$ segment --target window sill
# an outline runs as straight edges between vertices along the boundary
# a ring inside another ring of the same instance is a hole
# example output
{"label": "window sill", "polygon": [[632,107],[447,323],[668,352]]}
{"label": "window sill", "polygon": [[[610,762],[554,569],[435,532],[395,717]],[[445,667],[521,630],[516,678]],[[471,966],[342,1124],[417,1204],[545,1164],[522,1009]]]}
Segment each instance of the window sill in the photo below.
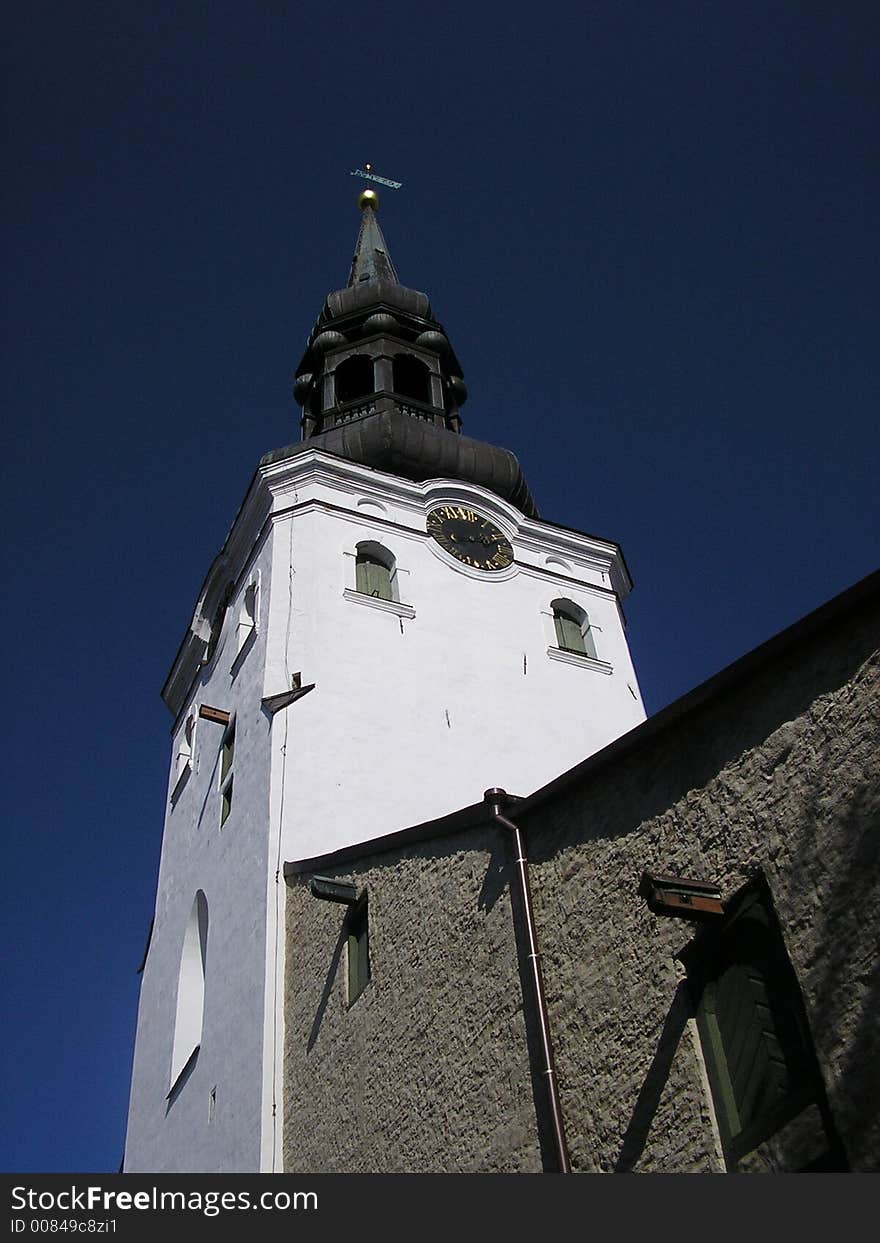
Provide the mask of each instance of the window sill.
{"label": "window sill", "polygon": [[610,663],[582,654],[552,646],[547,648],[547,654],[551,659],[593,670],[597,672],[610,675],[614,670]]}
{"label": "window sill", "polygon": [[416,614],[415,608],[410,605],[391,600],[375,597],[347,588],[343,592],[344,599],[378,609],[405,618],[414,618]]}

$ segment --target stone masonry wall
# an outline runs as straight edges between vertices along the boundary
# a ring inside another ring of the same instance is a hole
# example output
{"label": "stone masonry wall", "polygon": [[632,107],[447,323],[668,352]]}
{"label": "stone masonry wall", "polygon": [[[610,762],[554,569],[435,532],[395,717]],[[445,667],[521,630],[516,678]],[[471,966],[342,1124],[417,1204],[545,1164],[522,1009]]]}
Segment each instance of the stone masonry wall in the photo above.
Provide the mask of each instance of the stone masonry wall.
{"label": "stone masonry wall", "polygon": [[[524,828],[567,1137],[574,1171],[710,1172],[724,1168],[683,972],[674,955],[693,937],[692,924],[653,915],[637,892],[643,869],[715,882],[728,898],[760,869],[767,879],[803,999],[834,1119],[854,1170],[880,1169],[876,946],[880,943],[878,747],[878,607],[871,599],[832,624],[814,628],[707,694],[673,707],[509,813]],[[319,870],[369,887],[372,981],[350,1009],[345,1000],[343,908],[310,896],[307,875],[288,881],[288,959],[285,1084],[285,1167],[295,1171],[539,1171],[546,1163],[529,1069],[521,978],[512,923],[509,844],[502,828],[486,825]]]}
{"label": "stone masonry wall", "polygon": [[527,833],[563,1104],[574,1164],[581,1169],[681,1171],[720,1168],[712,1143],[706,1094],[675,955],[693,932],[687,922],[652,915],[636,892],[643,869],[715,882],[727,898],[761,868],[767,877],[793,968],[800,984],[832,1111],[853,1169],[880,1168],[880,1105],[877,947],[880,943],[880,693],[877,650],[880,622],[876,602],[839,625],[826,628],[731,689],[681,717],[613,762],[517,818]]}
{"label": "stone masonry wall", "polygon": [[355,1172],[522,1172],[540,1169],[509,895],[504,875],[507,864],[496,830],[476,829],[450,839],[359,860],[357,868],[320,870],[368,888],[372,979],[349,1008],[346,997],[346,952],[342,930],[346,907],[310,896],[307,876],[288,881],[287,1008],[285,1043],[285,1167],[288,1171]]}

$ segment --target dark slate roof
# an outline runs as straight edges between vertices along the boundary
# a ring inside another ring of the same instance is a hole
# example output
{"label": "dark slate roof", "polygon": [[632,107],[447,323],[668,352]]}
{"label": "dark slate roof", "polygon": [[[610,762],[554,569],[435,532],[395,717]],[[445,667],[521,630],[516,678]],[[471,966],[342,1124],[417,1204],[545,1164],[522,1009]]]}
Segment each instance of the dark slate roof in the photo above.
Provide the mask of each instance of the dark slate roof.
{"label": "dark slate roof", "polygon": [[265,465],[284,460],[311,449],[320,449],[348,460],[414,481],[436,478],[452,478],[478,484],[507,500],[527,516],[537,516],[537,511],[516,457],[506,449],[464,436],[393,410],[385,410],[311,436],[305,441],[272,451],[263,457],[260,464]]}
{"label": "dark slate roof", "polygon": [[349,275],[348,286],[352,287],[368,281],[383,279],[398,283],[398,278],[384,237],[374,209],[367,203],[362,209],[362,218],[354,256]]}

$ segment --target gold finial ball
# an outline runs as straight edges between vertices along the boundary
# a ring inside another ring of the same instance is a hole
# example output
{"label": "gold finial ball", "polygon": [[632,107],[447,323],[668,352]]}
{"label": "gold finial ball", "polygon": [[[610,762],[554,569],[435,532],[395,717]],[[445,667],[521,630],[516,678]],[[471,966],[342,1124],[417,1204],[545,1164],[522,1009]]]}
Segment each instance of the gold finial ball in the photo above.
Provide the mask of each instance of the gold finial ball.
{"label": "gold finial ball", "polygon": [[374,191],[370,189],[365,189],[358,195],[358,206],[362,211],[368,207],[377,210],[379,202],[378,194]]}

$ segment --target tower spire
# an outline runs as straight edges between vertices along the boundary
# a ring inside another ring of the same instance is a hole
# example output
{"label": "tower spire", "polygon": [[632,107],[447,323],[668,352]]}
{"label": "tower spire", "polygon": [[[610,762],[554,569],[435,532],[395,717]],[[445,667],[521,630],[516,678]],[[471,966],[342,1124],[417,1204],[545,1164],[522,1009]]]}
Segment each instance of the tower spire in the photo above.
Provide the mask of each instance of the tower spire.
{"label": "tower spire", "polygon": [[[427,294],[401,285],[377,218],[378,196],[373,188],[362,190],[358,198],[362,219],[346,288],[329,293],[295,373],[294,397],[303,410],[301,422],[303,444],[407,479],[453,478],[483,485],[533,517],[537,512],[516,458],[505,449],[461,436],[461,408],[468,397],[461,366],[440,322],[434,317]],[[369,168],[359,175],[376,180]]]}
{"label": "tower spire", "polygon": [[370,280],[385,279],[397,284],[399,280],[380,226],[377,219],[378,194],[370,189],[365,189],[358,195],[358,204],[362,213],[361,224],[347,284],[351,287]]}

